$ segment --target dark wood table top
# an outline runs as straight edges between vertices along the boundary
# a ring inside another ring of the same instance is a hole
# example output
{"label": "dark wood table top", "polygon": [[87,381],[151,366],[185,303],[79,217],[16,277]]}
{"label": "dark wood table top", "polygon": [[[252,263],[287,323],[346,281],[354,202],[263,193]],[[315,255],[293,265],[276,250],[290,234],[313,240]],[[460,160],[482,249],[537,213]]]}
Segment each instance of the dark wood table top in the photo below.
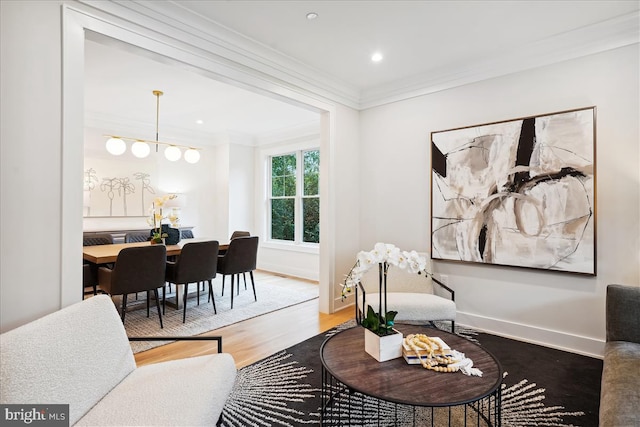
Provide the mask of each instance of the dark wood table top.
{"label": "dark wood table top", "polygon": [[474,362],[474,366],[484,372],[482,377],[464,375],[460,372],[450,373],[443,373],[425,369],[420,365],[408,365],[403,357],[385,362],[379,362],[364,351],[364,329],[359,326],[340,332],[324,341],[320,351],[323,365],[333,377],[350,388],[367,395],[392,402],[417,406],[454,406],[473,402],[481,399],[495,392],[502,382],[503,370],[495,357],[478,345],[457,335],[437,329],[423,326],[396,324],[396,328],[405,335],[421,333],[431,337],[440,337],[453,349],[463,353]]}

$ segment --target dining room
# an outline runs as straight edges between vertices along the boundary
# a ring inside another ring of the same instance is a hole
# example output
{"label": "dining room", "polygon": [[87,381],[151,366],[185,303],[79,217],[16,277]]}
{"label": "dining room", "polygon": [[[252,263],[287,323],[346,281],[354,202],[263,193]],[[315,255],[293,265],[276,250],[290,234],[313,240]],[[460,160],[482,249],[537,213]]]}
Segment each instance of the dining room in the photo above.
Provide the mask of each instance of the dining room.
{"label": "dining room", "polygon": [[[83,233],[111,233],[115,243],[123,243],[126,232],[150,230],[154,226],[151,213],[156,197],[175,195],[164,207],[161,222],[181,230],[189,230],[195,238],[216,240],[226,244],[234,230],[247,230],[260,238],[258,269],[317,281],[319,277],[319,248],[317,243],[303,241],[297,236],[283,240],[271,237],[271,212],[268,206],[271,158],[280,154],[318,148],[320,144],[319,113],[220,82],[164,58],[90,32],[85,41],[85,108],[83,187]],[[107,142],[114,137],[123,141],[124,149],[118,154],[110,153]],[[178,147],[181,159],[170,158],[166,153],[167,149]],[[188,150],[197,152],[197,162],[188,157]],[[144,156],[133,147],[145,144]]]}

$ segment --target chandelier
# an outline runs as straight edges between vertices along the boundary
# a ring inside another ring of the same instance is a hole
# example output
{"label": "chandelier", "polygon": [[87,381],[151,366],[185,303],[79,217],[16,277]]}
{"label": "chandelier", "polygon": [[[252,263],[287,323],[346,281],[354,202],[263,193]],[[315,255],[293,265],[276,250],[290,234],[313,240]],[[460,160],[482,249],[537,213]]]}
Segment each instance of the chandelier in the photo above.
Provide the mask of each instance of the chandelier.
{"label": "chandelier", "polygon": [[159,141],[159,100],[163,93],[159,90],[151,91],[156,98],[156,136],[154,141],[143,139],[112,135],[105,135],[108,139],[106,143],[106,150],[113,155],[121,155],[126,151],[127,147],[126,141],[132,142],[131,147],[131,151],[133,155],[139,158],[146,158],[150,153],[149,143],[156,144],[156,152],[158,149],[158,145],[165,145],[164,155],[170,161],[177,161],[183,156],[181,148],[186,149],[184,153],[184,158],[188,163],[195,164],[200,160],[200,154],[197,148],[172,143],[168,143]]}

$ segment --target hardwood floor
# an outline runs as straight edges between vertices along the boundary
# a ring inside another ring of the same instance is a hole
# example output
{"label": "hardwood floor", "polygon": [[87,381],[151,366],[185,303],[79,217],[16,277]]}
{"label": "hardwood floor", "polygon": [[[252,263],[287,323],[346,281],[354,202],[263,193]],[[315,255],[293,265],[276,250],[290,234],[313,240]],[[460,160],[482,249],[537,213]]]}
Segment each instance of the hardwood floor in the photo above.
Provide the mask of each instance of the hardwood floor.
{"label": "hardwood floor", "polygon": [[[232,354],[238,368],[243,367],[281,350],[289,347],[353,318],[355,313],[351,307],[330,315],[319,313],[319,303],[317,299],[309,301],[221,328],[202,335],[218,335],[223,337],[223,352]],[[215,353],[217,344],[213,342],[176,342],[135,354],[135,358],[138,366],[163,361],[207,354]],[[292,286],[300,279],[291,279]],[[285,281],[287,277],[275,276]]]}

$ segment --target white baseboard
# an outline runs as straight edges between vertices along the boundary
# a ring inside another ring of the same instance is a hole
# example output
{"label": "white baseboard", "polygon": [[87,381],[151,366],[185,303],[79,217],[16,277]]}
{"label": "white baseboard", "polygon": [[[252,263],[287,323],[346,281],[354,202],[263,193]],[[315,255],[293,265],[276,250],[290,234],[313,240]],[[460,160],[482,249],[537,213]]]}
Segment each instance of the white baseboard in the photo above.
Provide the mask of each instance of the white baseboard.
{"label": "white baseboard", "polygon": [[604,341],[588,337],[574,335],[563,332],[546,329],[528,325],[520,324],[458,311],[456,322],[457,326],[465,326],[495,335],[570,352],[587,356],[602,359],[604,351]]}
{"label": "white baseboard", "polygon": [[[604,341],[592,338],[569,334],[528,325],[520,324],[458,311],[456,322],[456,326],[464,326],[502,337],[544,346],[596,358],[603,359]],[[354,310],[354,297],[350,296],[344,301],[337,297],[334,302],[335,311],[347,309]]]}
{"label": "white baseboard", "polygon": [[275,273],[283,274],[289,276],[315,281],[319,281],[319,275],[318,271],[314,271],[287,266],[279,264],[265,263],[260,263],[257,266],[258,269]]}

